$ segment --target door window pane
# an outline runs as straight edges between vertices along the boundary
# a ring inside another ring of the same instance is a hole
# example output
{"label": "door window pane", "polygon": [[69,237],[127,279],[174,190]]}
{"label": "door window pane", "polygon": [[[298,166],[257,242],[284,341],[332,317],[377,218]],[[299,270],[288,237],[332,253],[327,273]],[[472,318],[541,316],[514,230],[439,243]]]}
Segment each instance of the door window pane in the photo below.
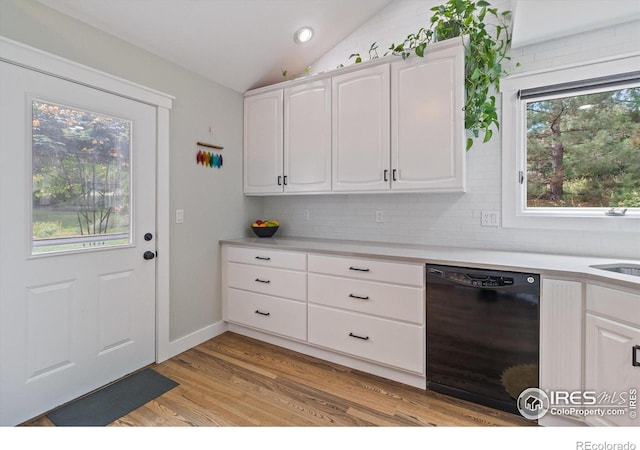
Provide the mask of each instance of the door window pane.
{"label": "door window pane", "polygon": [[130,215],[131,197],[131,143],[132,123],[127,120],[41,100],[32,100],[32,254],[38,254],[62,251],[90,249],[108,246],[131,244],[131,219]]}

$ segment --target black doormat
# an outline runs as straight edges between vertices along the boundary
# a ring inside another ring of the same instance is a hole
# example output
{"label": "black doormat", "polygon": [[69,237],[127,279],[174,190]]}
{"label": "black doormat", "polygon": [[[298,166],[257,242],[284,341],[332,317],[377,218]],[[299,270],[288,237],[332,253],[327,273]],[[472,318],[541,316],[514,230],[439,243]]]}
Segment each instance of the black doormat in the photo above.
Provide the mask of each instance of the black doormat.
{"label": "black doormat", "polygon": [[48,414],[48,418],[57,426],[105,426],[143,405],[180,384],[150,369],[145,369],[68,404]]}

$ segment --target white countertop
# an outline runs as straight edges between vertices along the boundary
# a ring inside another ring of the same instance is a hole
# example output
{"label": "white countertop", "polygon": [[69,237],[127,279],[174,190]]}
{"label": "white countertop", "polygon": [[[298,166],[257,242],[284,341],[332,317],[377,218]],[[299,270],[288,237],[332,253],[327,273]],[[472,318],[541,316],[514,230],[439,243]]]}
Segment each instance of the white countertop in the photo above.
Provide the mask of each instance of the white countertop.
{"label": "white countertop", "polygon": [[225,244],[283,250],[334,254],[367,258],[380,258],[425,263],[538,273],[546,276],[579,279],[604,282],[634,289],[640,289],[640,277],[589,267],[595,265],[604,265],[621,263],[640,266],[640,260],[616,259],[607,258],[489,250],[454,247],[430,246],[323,239],[285,237],[259,238],[222,239],[219,244]]}

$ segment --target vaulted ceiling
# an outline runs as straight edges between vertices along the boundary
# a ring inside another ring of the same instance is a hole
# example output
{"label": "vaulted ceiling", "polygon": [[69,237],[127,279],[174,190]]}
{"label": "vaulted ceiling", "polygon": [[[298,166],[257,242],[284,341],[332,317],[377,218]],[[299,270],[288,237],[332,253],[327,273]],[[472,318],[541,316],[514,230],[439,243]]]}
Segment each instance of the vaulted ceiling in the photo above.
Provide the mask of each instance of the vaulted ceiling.
{"label": "vaulted ceiling", "polygon": [[[290,75],[298,75],[394,0],[37,0],[48,6],[178,64],[211,80],[240,92],[281,81],[283,69]],[[615,24],[640,19],[640,0],[510,0],[496,0],[510,5],[513,12],[513,48],[521,47]],[[311,26],[316,34],[307,44],[294,44],[293,33],[302,26]],[[445,3],[447,0],[414,0],[432,4]]]}
{"label": "vaulted ceiling", "polygon": [[[180,65],[209,79],[240,92],[248,89],[282,81],[282,69],[287,70],[289,74],[299,74],[393,0],[79,0],[38,0],[46,5]],[[310,26],[314,31],[314,38],[306,44],[296,44],[293,39],[294,31],[303,26]]]}

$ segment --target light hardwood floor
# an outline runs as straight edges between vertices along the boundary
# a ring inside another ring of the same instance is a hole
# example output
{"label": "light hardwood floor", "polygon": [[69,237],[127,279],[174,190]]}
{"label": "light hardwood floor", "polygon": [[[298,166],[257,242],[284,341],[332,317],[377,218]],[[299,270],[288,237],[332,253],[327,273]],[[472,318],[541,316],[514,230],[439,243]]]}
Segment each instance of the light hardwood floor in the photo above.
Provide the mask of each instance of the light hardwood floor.
{"label": "light hardwood floor", "polygon": [[[227,332],[152,368],[158,372],[177,381],[180,385],[111,424],[115,427],[124,426],[144,427],[155,426],[293,426],[297,427],[330,426],[530,426],[535,424],[521,417],[432,392],[418,389],[304,355],[234,333]],[[26,424],[28,426],[54,426],[44,415]]]}

